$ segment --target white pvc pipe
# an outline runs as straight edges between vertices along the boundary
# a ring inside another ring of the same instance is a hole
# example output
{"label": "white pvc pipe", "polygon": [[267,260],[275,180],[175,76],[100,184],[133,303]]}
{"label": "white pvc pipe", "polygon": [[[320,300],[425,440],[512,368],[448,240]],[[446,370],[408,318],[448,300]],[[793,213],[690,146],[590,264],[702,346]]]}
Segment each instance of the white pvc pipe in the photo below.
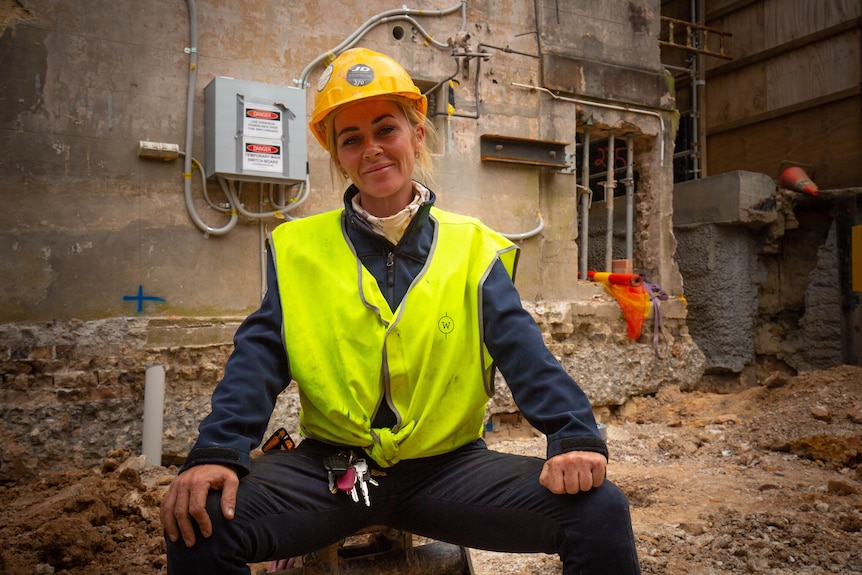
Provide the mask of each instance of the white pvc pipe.
{"label": "white pvc pipe", "polygon": [[157,466],[161,465],[163,426],[165,386],[165,367],[161,365],[148,365],[146,369],[143,426],[142,452],[147,466]]}

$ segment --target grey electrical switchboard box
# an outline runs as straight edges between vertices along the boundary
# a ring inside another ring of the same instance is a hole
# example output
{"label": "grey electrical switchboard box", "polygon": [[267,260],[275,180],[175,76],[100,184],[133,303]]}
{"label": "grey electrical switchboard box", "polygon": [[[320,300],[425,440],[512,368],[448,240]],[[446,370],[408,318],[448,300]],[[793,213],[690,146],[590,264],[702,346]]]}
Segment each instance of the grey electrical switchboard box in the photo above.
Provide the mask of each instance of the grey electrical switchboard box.
{"label": "grey electrical switchboard box", "polygon": [[208,178],[215,176],[229,180],[295,184],[306,180],[307,163],[305,91],[295,88],[238,80],[226,77],[216,77],[205,87],[206,145],[205,173]]}

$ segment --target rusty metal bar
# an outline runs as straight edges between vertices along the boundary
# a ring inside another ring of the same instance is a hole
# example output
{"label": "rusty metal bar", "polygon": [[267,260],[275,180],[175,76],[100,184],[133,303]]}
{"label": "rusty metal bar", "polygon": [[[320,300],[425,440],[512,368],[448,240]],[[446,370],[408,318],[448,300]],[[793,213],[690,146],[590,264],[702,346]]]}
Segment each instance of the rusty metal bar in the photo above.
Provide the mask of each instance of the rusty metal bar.
{"label": "rusty metal bar", "polygon": [[[659,39],[659,45],[673,47],[696,53],[720,58],[732,61],[732,56],[727,55],[725,42],[726,38],[732,37],[732,33],[690,22],[662,16],[660,21],[668,25],[668,36],[666,40]],[[685,44],[677,43],[675,36],[675,25],[682,25],[685,29]],[[709,38],[710,32],[718,36],[718,52],[709,47]],[[696,46],[694,39],[702,36],[703,41],[701,46]]]}

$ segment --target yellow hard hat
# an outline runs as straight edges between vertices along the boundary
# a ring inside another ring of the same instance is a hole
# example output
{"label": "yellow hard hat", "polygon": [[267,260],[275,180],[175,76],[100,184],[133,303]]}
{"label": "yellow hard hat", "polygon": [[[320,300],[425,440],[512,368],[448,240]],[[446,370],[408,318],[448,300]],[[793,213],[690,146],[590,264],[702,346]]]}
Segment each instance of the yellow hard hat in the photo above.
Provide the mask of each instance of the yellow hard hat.
{"label": "yellow hard hat", "polygon": [[340,106],[367,98],[386,95],[400,98],[413,107],[423,115],[427,114],[427,99],[413,82],[409,75],[400,64],[388,56],[365,48],[353,48],[342,53],[326,68],[319,78],[314,108],[309,126],[316,139],[325,149],[327,145],[325,126],[325,119],[331,112]]}

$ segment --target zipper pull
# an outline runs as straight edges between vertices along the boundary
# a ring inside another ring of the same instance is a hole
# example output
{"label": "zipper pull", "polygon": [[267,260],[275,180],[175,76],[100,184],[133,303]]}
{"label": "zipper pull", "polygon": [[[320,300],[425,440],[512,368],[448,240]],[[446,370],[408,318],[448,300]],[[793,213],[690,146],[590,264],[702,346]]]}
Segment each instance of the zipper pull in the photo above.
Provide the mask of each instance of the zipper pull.
{"label": "zipper pull", "polygon": [[395,255],[394,251],[389,251],[387,255],[386,268],[387,266],[387,287],[390,292],[390,299],[392,296],[391,291],[394,286],[395,277],[394,268],[394,259]]}

